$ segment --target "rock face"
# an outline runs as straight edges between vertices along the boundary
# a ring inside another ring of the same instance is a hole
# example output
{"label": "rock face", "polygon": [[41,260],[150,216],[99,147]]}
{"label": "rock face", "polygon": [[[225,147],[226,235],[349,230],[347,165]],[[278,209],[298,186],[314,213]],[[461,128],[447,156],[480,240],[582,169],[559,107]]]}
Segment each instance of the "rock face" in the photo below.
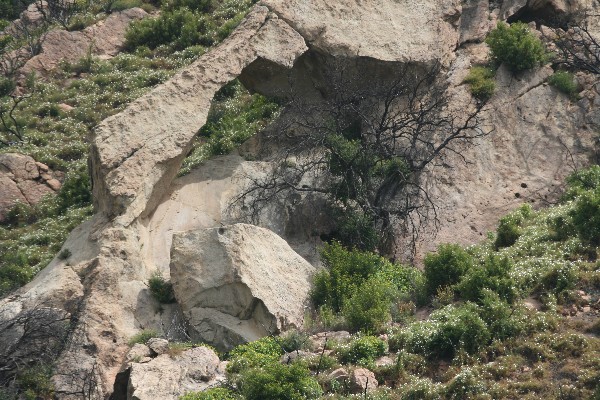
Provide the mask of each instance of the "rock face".
{"label": "rock face", "polygon": [[129,105],[124,112],[108,118],[98,126],[92,148],[92,156],[94,164],[94,197],[101,212],[110,215],[120,215],[119,222],[127,226],[145,211],[150,214],[164,194],[170,181],[175,177],[183,158],[187,153],[197,131],[205,122],[213,96],[222,86],[239,76],[243,69],[258,58],[264,58],[280,66],[290,68],[299,56],[307,50],[304,39],[264,6],[258,6],[248,16],[241,26],[220,45],[217,51],[209,52],[164,84]]}
{"label": "rock face", "polygon": [[203,390],[225,379],[224,370],[216,353],[207,347],[196,347],[173,357],[167,354],[162,354],[148,361],[131,362],[126,396],[127,400],[176,400],[186,392]]}
{"label": "rock face", "polygon": [[[224,347],[265,334],[273,327],[300,324],[311,268],[279,238],[263,229],[233,224],[224,211],[228,200],[240,193],[240,176],[263,172],[268,162],[251,162],[233,154],[213,161],[183,179],[173,181],[198,129],[205,123],[212,98],[222,86],[240,75],[253,89],[276,92],[282,83],[270,77],[285,77],[288,72],[303,77],[311,89],[319,78],[319,59],[330,58],[363,65],[362,85],[389,78],[406,63],[425,65],[441,59],[457,109],[471,100],[467,86],[462,83],[471,65],[484,60],[486,46],[478,42],[486,30],[485,20],[503,19],[520,10],[519,1],[506,1],[488,15],[479,3],[448,0],[335,0],[267,0],[258,4],[230,37],[172,78],[99,125],[92,140],[91,161],[96,215],[71,233],[64,246],[73,252],[68,264],[57,257],[29,284],[0,303],[0,321],[28,314],[39,304],[61,311],[51,315],[70,316],[74,331],[69,345],[58,358],[55,382],[57,397],[69,399],[95,381],[92,398],[107,398],[116,386],[115,380],[130,349],[129,338],[144,329],[155,329],[168,338],[180,306],[160,306],[150,295],[145,283],[155,271],[171,276],[177,297],[196,337],[218,342]],[[477,147],[462,149],[470,165],[450,156],[443,160],[455,168],[430,170],[426,182],[440,208],[440,233],[426,227],[417,251],[422,253],[445,241],[471,243],[494,227],[496,217],[526,201],[542,202],[572,168],[587,164],[598,120],[598,89],[586,88],[584,97],[576,104],[543,82],[550,72],[547,68],[514,77],[501,68],[497,77],[498,92],[487,105],[486,123],[494,127],[494,134],[479,141]],[[132,397],[172,398],[187,379],[185,368],[164,354],[132,367]],[[3,332],[0,324],[0,351],[21,354],[11,346],[23,336],[22,325]],[[266,225],[285,237],[288,214],[274,214]],[[151,372],[158,387],[153,392],[143,387],[142,378]],[[140,360],[148,357],[145,349],[137,349]],[[10,182],[0,188],[19,186],[11,176]],[[24,175],[36,175],[35,169],[25,169]],[[168,369],[173,371],[171,378],[160,374]],[[406,248],[399,241],[398,254]],[[20,195],[13,189],[11,199]]]}
{"label": "rock face", "polygon": [[132,21],[146,17],[147,13],[139,8],[133,8],[122,12],[113,13],[103,21],[88,27],[81,31],[52,30],[44,37],[40,53],[28,60],[22,68],[21,73],[26,75],[34,71],[37,75],[45,76],[62,62],[68,62],[73,63],[90,54],[91,55],[105,58],[115,56],[122,49],[125,39],[125,31]]}
{"label": "rock face", "polygon": [[61,173],[53,172],[45,165],[41,163],[37,163],[33,158],[16,153],[0,154],[0,222],[4,221],[9,210],[18,202],[31,205],[35,205],[46,195],[53,194],[60,189],[61,185],[60,181],[65,176]]}
{"label": "rock face", "polygon": [[310,288],[310,280],[315,268],[294,252],[284,240],[266,229],[246,224],[236,224],[217,228],[182,233],[174,235],[171,256],[171,279],[177,300],[188,317],[196,338],[227,350],[238,344],[257,339],[283,328],[302,326],[304,308]]}

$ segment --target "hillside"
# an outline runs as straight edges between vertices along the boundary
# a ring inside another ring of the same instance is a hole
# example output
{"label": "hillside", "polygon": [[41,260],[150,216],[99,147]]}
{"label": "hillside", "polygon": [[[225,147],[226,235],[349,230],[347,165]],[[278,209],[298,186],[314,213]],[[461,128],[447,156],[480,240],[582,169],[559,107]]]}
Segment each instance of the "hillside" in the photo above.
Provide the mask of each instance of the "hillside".
{"label": "hillside", "polygon": [[413,1],[308,1],[250,0],[148,2],[119,0],[103,3],[50,1],[32,5],[0,1],[0,69],[0,398],[253,399],[371,398],[376,399],[495,398],[600,398],[600,262],[600,171],[597,166],[600,125],[600,5],[595,0]]}

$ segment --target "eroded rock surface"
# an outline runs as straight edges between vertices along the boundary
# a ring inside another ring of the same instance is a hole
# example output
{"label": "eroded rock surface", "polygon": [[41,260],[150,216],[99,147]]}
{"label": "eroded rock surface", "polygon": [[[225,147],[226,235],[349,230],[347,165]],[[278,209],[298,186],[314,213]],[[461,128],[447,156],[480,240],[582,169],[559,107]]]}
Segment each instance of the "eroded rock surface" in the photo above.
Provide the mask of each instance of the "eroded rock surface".
{"label": "eroded rock surface", "polygon": [[37,204],[45,195],[53,194],[60,189],[64,175],[59,172],[53,172],[44,164],[37,162],[31,157],[16,153],[5,153],[0,155],[0,222],[4,221],[7,214],[14,205],[19,202],[26,204],[33,205]]}
{"label": "eroded rock surface", "polygon": [[121,51],[125,40],[125,33],[127,28],[132,21],[146,17],[148,14],[140,8],[133,8],[120,12],[114,13],[104,20],[79,31],[53,30],[47,33],[42,42],[40,53],[27,61],[20,71],[24,75],[34,72],[41,76],[47,76],[49,72],[57,68],[61,62],[74,63],[88,55],[106,58],[114,56]]}
{"label": "eroded rock surface", "polygon": [[216,353],[207,347],[196,347],[174,355],[162,354],[152,359],[138,359],[129,364],[130,372],[127,389],[127,400],[176,400],[182,395],[188,392],[203,390],[224,380],[224,369]]}
{"label": "eroded rock surface", "polygon": [[246,224],[236,224],[209,229],[174,234],[171,256],[171,279],[177,300],[189,319],[195,338],[227,350],[238,344],[257,339],[287,327],[301,327],[314,267],[293,251],[285,241],[266,229]]}
{"label": "eroded rock surface", "polygon": [[[68,263],[57,258],[29,284],[0,303],[0,319],[12,318],[42,305],[64,311],[73,316],[74,337],[59,359],[55,379],[57,397],[72,398],[90,382],[96,382],[92,398],[107,398],[130,349],[128,338],[144,329],[155,329],[168,336],[179,306],[159,306],[149,293],[145,282],[157,269],[167,277],[172,257],[173,278],[176,294],[199,337],[230,344],[264,335],[272,326],[301,323],[301,298],[307,294],[309,267],[279,238],[259,228],[226,228],[220,235],[219,224],[236,222],[223,217],[226,204],[242,187],[233,179],[264,171],[265,164],[228,156],[220,159],[221,169],[209,163],[188,177],[172,182],[195,134],[205,122],[213,95],[226,83],[242,74],[259,89],[270,76],[259,72],[262,67],[305,74],[317,73],[311,63],[320,57],[343,57],[366,67],[360,81],[367,85],[406,62],[426,64],[439,59],[446,65],[457,108],[471,100],[467,85],[461,84],[471,65],[485,60],[485,45],[477,43],[485,31],[484,8],[472,3],[470,11],[456,1],[409,0],[335,1],[267,0],[256,7],[229,38],[172,78],[98,126],[92,145],[92,171],[97,215],[74,230],[63,247],[73,251]],[[450,157],[447,161],[454,169],[433,171],[429,184],[440,209],[440,233],[428,232],[418,250],[422,253],[445,241],[471,243],[493,228],[497,217],[525,201],[537,201],[550,193],[573,167],[586,164],[594,125],[598,123],[597,90],[588,85],[580,102],[574,103],[543,82],[550,72],[548,68],[515,77],[501,70],[498,77],[499,90],[490,103],[486,121],[495,128],[494,133],[464,152],[469,164]],[[137,367],[140,377],[151,370],[166,396],[174,396],[185,375],[180,367],[174,367],[173,379],[160,375],[171,361],[161,354],[152,368]],[[287,227],[287,213],[269,217],[274,227]],[[191,231],[176,234],[172,254],[170,241],[174,231]],[[223,269],[204,271],[213,261]],[[179,246],[176,238],[189,238],[187,246]],[[139,397],[144,390],[140,382],[133,390]],[[491,24],[499,14],[498,10],[487,16]],[[0,334],[14,342],[18,334]],[[279,81],[266,82],[276,91]],[[277,278],[271,262],[280,266]],[[284,236],[288,229],[271,229]],[[229,229],[239,237],[232,241]],[[219,288],[230,297],[218,295]]]}

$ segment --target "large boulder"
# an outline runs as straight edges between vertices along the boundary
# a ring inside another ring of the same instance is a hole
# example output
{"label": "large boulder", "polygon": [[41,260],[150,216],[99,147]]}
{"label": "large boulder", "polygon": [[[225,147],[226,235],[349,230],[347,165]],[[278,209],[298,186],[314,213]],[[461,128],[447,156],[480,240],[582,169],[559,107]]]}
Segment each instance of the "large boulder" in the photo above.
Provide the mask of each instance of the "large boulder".
{"label": "large boulder", "polygon": [[132,362],[130,366],[130,372],[126,396],[127,400],[175,400],[187,392],[203,390],[224,380],[224,370],[217,355],[213,350],[202,346],[185,351],[178,355],[171,356],[167,354],[163,354],[147,362]]}
{"label": "large boulder", "polygon": [[5,153],[0,155],[0,222],[5,220],[8,212],[16,203],[20,202],[25,204],[34,205],[38,203],[45,195],[53,194],[60,189],[61,183],[57,178],[63,179],[62,173],[52,172],[46,165],[37,162],[32,158],[28,156],[16,153]]}
{"label": "large boulder", "polygon": [[149,15],[140,8],[133,8],[122,12],[114,13],[104,20],[88,27],[81,31],[52,30],[48,32],[41,43],[40,53],[27,61],[20,71],[24,75],[34,72],[41,76],[47,76],[49,72],[58,67],[61,62],[74,63],[89,55],[105,58],[115,56],[122,48],[125,41],[125,32],[131,22]]}
{"label": "large boulder", "polygon": [[285,241],[267,229],[245,224],[235,224],[221,227],[187,232],[174,235],[171,255],[171,279],[177,300],[188,317],[196,339],[205,341],[223,349],[229,349],[238,344],[257,339],[288,327],[301,327],[314,267],[293,251]]}

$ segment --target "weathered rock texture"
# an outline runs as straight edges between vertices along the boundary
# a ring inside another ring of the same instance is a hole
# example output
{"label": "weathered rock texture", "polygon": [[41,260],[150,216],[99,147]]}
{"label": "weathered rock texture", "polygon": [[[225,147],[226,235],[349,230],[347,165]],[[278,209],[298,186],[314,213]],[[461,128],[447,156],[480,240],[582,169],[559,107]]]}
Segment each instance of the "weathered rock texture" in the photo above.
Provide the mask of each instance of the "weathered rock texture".
{"label": "weathered rock texture", "polygon": [[[342,56],[365,69],[360,81],[367,85],[397,71],[405,63],[429,64],[441,59],[458,107],[471,99],[468,89],[462,82],[472,64],[485,60],[485,45],[478,43],[495,19],[516,16],[518,1],[506,1],[490,14],[473,2],[418,0],[335,1],[267,0],[258,4],[230,37],[165,83],[100,124],[92,141],[92,173],[98,214],[72,232],[64,246],[73,252],[68,264],[57,258],[29,284],[0,303],[0,319],[20,317],[40,304],[73,315],[72,341],[59,358],[56,379],[57,396],[67,399],[93,382],[94,398],[107,398],[129,350],[128,339],[143,329],[156,329],[166,336],[183,327],[178,306],[163,306],[163,313],[148,292],[146,282],[155,270],[167,276],[172,256],[176,294],[201,335],[215,334],[200,328],[208,309],[220,317],[249,314],[257,321],[298,322],[301,291],[277,295],[281,288],[269,287],[273,271],[265,266],[265,258],[284,242],[265,232],[231,242],[226,229],[219,235],[219,223],[232,223],[224,205],[239,193],[245,174],[261,173],[269,164],[245,161],[236,155],[215,159],[186,178],[172,182],[196,132],[205,122],[212,97],[224,84],[239,76],[254,89],[275,93],[289,69],[312,88],[319,80],[318,59]],[[437,235],[425,225],[420,254],[443,241],[471,243],[494,226],[496,218],[524,201],[542,202],[574,167],[586,164],[598,120],[598,88],[587,82],[583,100],[575,104],[543,82],[550,72],[547,68],[515,77],[500,69],[497,93],[488,105],[487,122],[496,131],[472,148],[462,149],[469,164],[449,156],[445,161],[455,168],[430,170],[427,182],[438,206],[441,231]],[[224,269],[204,273],[207,263],[180,262],[170,253],[173,231],[192,231],[175,237],[190,239],[186,247],[201,260],[218,259]],[[307,266],[297,261],[300,272],[278,277],[281,287],[301,287],[305,292]],[[287,238],[288,214],[272,215],[265,224]],[[249,300],[226,303],[216,294],[218,285],[224,285],[233,298]],[[0,335],[18,341],[23,327],[16,326]],[[188,289],[212,304],[195,303]],[[181,269],[186,264],[200,271],[186,276]],[[254,256],[261,270],[247,266]],[[196,242],[207,239],[215,252]],[[235,255],[226,253],[234,247],[241,252]],[[289,260],[299,260],[288,249]],[[290,305],[282,300],[293,294]],[[240,333],[223,323],[228,332]],[[398,242],[398,254],[406,249]],[[165,378],[166,392],[172,386]],[[262,248],[251,247],[260,241]]]}
{"label": "weathered rock texture", "polygon": [[[217,384],[225,379],[224,368],[217,355],[214,351],[206,347],[196,347],[173,355],[161,354],[154,358],[145,357],[143,358],[135,357],[133,361],[129,362],[126,369],[129,374],[126,390],[126,400],[175,400],[185,393],[193,391],[200,391]],[[149,351],[148,347],[136,344],[138,353],[145,353],[140,349],[144,347]]]}
{"label": "weathered rock texture", "polygon": [[46,165],[37,162],[31,157],[15,153],[0,154],[0,222],[5,220],[7,213],[16,203],[20,202],[24,204],[35,205],[46,195],[53,194],[61,188],[61,181],[64,177],[63,173],[51,171]]}
{"label": "weathered rock texture", "polygon": [[237,224],[215,228],[182,233],[174,235],[171,256],[171,279],[177,300],[188,317],[195,338],[227,350],[239,344],[257,339],[284,328],[301,327],[314,267],[293,251],[285,241],[270,231],[253,225]]}
{"label": "weathered rock texture", "polygon": [[284,67],[291,67],[298,56],[307,49],[303,38],[264,7],[258,6],[250,14],[240,27],[213,52],[208,53],[164,84],[129,105],[125,111],[103,121],[96,130],[96,136],[92,145],[92,155],[94,162],[94,196],[101,212],[110,215],[120,215],[118,222],[127,225],[144,212],[149,213],[154,209],[177,172],[180,164],[190,148],[191,142],[199,127],[205,123],[211,101],[215,93],[225,84],[239,76],[243,69],[260,57]]}
{"label": "weathered rock texture", "polygon": [[27,61],[20,71],[24,75],[34,72],[41,76],[47,76],[49,72],[57,68],[61,62],[74,63],[89,55],[104,58],[115,56],[122,49],[125,39],[125,33],[127,28],[132,21],[146,17],[147,13],[139,8],[134,8],[112,14],[104,20],[88,27],[81,31],[52,30],[45,35],[42,41],[40,53]]}

